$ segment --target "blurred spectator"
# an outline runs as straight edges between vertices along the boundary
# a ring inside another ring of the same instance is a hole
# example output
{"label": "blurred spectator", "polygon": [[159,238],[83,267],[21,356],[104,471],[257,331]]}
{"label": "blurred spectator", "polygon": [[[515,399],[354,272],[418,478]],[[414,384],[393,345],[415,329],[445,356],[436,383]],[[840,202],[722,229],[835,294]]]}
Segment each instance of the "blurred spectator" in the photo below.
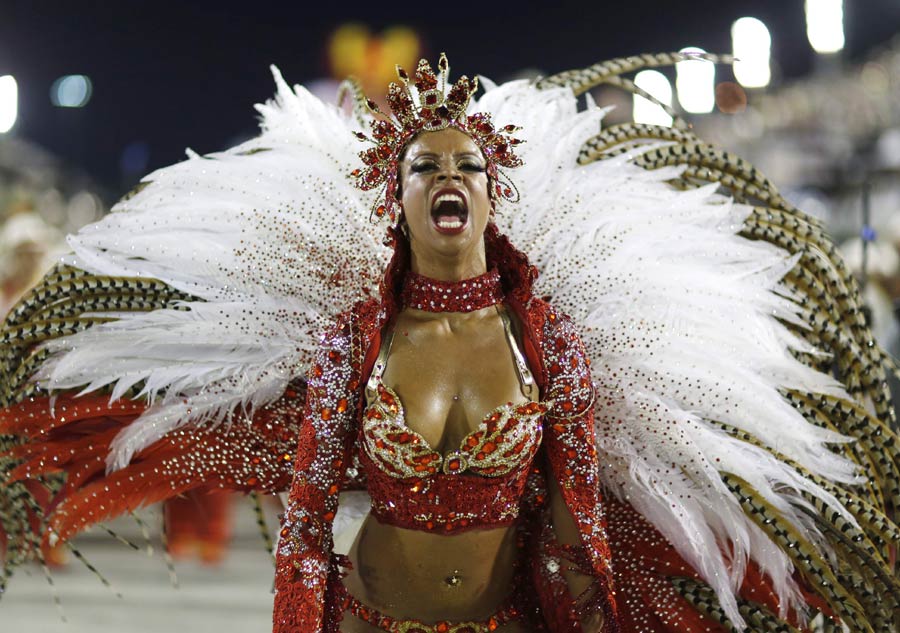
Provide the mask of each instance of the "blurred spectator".
{"label": "blurred spectator", "polygon": [[63,235],[35,212],[26,198],[21,198],[11,213],[5,213],[7,218],[0,227],[0,315],[5,315],[26,290],[36,283],[63,249]]}

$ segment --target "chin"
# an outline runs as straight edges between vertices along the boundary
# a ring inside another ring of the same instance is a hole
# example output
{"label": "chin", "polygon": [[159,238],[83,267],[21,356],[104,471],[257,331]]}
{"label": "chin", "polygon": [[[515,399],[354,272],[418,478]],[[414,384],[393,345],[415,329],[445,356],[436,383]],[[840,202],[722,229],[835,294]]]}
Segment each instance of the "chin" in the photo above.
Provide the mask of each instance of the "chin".
{"label": "chin", "polygon": [[483,237],[484,227],[480,230],[467,222],[460,230],[438,231],[437,227],[429,226],[424,237],[419,239],[414,233],[413,240],[417,246],[416,250],[419,257],[427,257],[430,253],[445,258],[466,257],[479,245]]}

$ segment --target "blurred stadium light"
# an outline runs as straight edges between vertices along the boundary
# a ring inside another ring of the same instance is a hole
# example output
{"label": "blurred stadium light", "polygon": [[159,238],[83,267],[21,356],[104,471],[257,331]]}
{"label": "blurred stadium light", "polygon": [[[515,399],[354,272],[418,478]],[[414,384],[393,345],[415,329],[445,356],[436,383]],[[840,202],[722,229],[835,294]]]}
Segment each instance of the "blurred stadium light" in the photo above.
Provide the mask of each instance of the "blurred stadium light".
{"label": "blurred stadium light", "polygon": [[[666,105],[672,105],[672,87],[667,77],[658,71],[652,70],[643,70],[636,75],[634,81],[636,85]],[[640,123],[656,125],[671,126],[673,121],[671,116],[664,111],[660,106],[639,95],[635,95],[633,103],[633,118],[636,123]]]}
{"label": "blurred stadium light", "polygon": [[51,102],[57,107],[77,108],[85,106],[91,98],[92,90],[92,85],[90,79],[84,75],[67,75],[57,79],[52,85],[50,93]]}
{"label": "blurred stadium light", "polygon": [[807,36],[811,45],[816,52],[825,54],[838,52],[844,48],[845,40],[843,20],[843,0],[806,0],[805,5]]}
{"label": "blurred stadium light", "polygon": [[[686,112],[693,113],[708,113],[713,110],[715,103],[715,68],[713,63],[705,60],[680,61],[676,65],[676,86],[679,103]],[[692,47],[688,47],[681,50],[682,53],[705,53],[703,49]]]}
{"label": "blurred stadium light", "polygon": [[14,125],[16,121],[18,113],[18,89],[16,79],[11,75],[0,76],[0,133],[6,133],[10,131]]}
{"label": "blurred stadium light", "polygon": [[770,61],[771,49],[771,36],[767,27],[762,21],[751,17],[743,17],[734,22],[732,29],[732,39],[733,55],[737,60],[734,64],[734,74],[740,84],[748,88],[761,88],[767,86],[771,79]]}

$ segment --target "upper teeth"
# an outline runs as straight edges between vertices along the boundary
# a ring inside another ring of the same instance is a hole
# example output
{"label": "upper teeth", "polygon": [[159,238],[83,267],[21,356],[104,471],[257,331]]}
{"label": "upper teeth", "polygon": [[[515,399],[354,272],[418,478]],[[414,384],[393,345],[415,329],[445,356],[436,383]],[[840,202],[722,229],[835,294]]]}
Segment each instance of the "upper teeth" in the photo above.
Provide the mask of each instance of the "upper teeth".
{"label": "upper teeth", "polygon": [[435,208],[443,202],[453,202],[463,205],[464,201],[461,195],[454,193],[443,193],[434,201],[433,208]]}

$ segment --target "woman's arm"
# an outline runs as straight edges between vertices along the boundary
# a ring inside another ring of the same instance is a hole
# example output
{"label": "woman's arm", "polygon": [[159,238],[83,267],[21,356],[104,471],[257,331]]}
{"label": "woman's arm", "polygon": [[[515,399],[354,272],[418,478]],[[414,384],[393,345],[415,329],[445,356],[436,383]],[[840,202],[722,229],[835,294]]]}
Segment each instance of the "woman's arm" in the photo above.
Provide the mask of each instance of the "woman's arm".
{"label": "woman's arm", "polygon": [[579,614],[583,630],[588,633],[615,630],[615,608],[609,550],[599,482],[599,468],[595,442],[593,407],[593,389],[590,377],[589,362],[582,343],[569,319],[551,311],[544,327],[544,357],[548,379],[547,400],[553,401],[545,421],[545,449],[549,465],[548,482],[552,527],[556,542],[555,549],[562,562],[560,571],[565,579]]}
{"label": "woman's arm", "polygon": [[[582,539],[579,528],[558,482],[558,473],[565,471],[561,469],[553,468],[554,476],[549,478],[548,487],[553,535],[556,542],[556,552],[562,563],[560,570],[575,604],[584,633],[600,633],[604,628],[606,601],[612,599],[607,593],[611,588],[607,558],[595,562],[595,538]],[[583,491],[567,495],[577,505],[589,503],[591,495]],[[582,513],[584,527],[588,528],[598,521],[602,522],[602,514],[598,511],[592,519],[587,511]],[[601,540],[602,551],[606,551],[605,535]],[[601,503],[600,495],[596,495],[596,503]]]}
{"label": "woman's arm", "polygon": [[328,631],[337,618],[329,609],[337,606],[328,588],[340,581],[336,558],[332,554],[332,524],[337,508],[339,488],[350,460],[356,422],[358,389],[352,389],[352,381],[358,381],[358,370],[352,357],[350,318],[344,317],[326,335],[308,376],[307,397],[294,466],[294,475],[276,554],[276,591],[273,618],[273,633],[314,633]]}

